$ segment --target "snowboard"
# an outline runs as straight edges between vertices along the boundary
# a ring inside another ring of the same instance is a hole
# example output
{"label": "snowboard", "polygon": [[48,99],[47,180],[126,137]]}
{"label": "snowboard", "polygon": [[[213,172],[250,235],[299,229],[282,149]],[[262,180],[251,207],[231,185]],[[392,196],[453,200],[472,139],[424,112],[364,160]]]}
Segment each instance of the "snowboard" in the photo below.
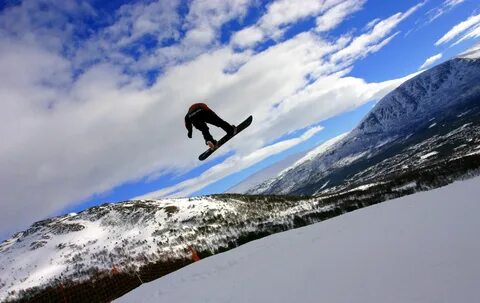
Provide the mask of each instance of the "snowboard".
{"label": "snowboard", "polygon": [[239,133],[246,128],[251,124],[253,120],[253,116],[250,116],[238,125],[236,127],[236,134],[234,135],[226,135],[219,140],[216,147],[214,149],[210,149],[210,148],[204,152],[199,156],[199,160],[202,161],[206,159],[219,148],[228,141]]}

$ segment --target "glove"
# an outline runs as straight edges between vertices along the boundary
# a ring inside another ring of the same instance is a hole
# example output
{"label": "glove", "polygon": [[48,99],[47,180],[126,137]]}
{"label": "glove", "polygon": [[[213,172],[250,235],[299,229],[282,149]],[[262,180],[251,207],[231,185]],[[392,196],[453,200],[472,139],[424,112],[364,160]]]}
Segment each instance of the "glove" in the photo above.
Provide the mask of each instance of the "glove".
{"label": "glove", "polygon": [[192,131],[188,132],[187,136],[189,137],[187,138],[192,138],[192,132],[190,132]]}

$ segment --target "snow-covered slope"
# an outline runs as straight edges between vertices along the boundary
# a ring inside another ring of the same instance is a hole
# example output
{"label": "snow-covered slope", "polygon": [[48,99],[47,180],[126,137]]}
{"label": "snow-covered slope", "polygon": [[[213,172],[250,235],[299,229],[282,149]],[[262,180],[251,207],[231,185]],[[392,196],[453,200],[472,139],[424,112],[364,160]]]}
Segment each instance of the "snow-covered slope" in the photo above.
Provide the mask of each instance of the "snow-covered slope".
{"label": "snow-covered slope", "polygon": [[17,302],[48,302],[60,300],[66,295],[71,302],[108,302],[138,286],[138,282],[149,281],[164,276],[193,262],[191,247],[203,258],[231,249],[265,236],[322,221],[360,208],[379,203],[386,200],[448,184],[453,178],[476,173],[475,168],[480,169],[480,146],[466,158],[452,159],[450,165],[460,170],[448,170],[448,179],[440,170],[427,169],[422,178],[412,175],[407,178],[364,184],[355,188],[329,192],[313,198],[278,196],[250,196],[231,194],[186,199],[142,200],[103,205],[91,208],[80,213],[57,217],[35,223],[27,230],[0,244],[0,301]]}
{"label": "snow-covered slope", "polygon": [[180,261],[184,265],[177,265],[172,270],[185,265],[191,258],[190,246],[207,255],[237,246],[240,238],[255,237],[292,228],[294,216],[299,216],[307,212],[329,210],[330,206],[323,207],[319,201],[308,199],[301,200],[263,197],[255,200],[238,196],[206,197],[183,199],[129,201],[115,204],[106,204],[86,210],[80,213],[53,218],[35,223],[27,230],[16,235],[0,244],[0,301],[22,297],[27,290],[29,295],[35,295],[50,287],[56,287],[59,283],[68,284],[77,283],[91,280],[101,274],[109,274],[112,268],[124,273],[141,273],[145,266]]}
{"label": "snow-covered slope", "polygon": [[[251,194],[315,194],[323,184],[330,181],[328,176],[336,174],[336,184],[344,183],[346,177],[360,171],[355,168],[346,174],[345,169],[355,163],[373,158],[396,144],[400,144],[413,137],[410,142],[416,144],[420,143],[417,139],[429,129],[430,137],[435,136],[434,132],[442,127],[448,127],[453,120],[445,121],[480,104],[480,60],[478,56],[480,52],[473,50],[461,57],[455,58],[422,73],[404,83],[381,100],[363,120],[360,124],[341,140],[328,149],[316,154],[313,158],[308,156],[277,176],[247,191]],[[434,122],[438,122],[438,128],[435,127]],[[330,182],[329,186],[333,186],[335,182]],[[377,164],[372,160],[370,165]],[[378,158],[379,162],[386,158]],[[341,169],[345,171],[338,174]]]}
{"label": "snow-covered slope", "polygon": [[[142,283],[164,276],[189,264],[193,260],[190,248],[195,249],[202,258],[235,248],[245,243],[276,233],[322,221],[360,208],[379,203],[386,200],[448,184],[453,179],[468,175],[475,175],[480,168],[480,144],[467,156],[445,162],[446,171],[430,167],[422,172],[422,178],[412,175],[398,179],[364,184],[357,187],[332,191],[310,198],[283,196],[250,196],[230,194],[186,199],[142,200],[103,205],[91,208],[80,213],[57,217],[35,223],[27,230],[0,244],[0,301],[15,302],[53,302],[69,297],[68,302],[109,302]],[[438,154],[423,154],[423,161],[438,157]]]}
{"label": "snow-covered slope", "polygon": [[[138,268],[150,261],[179,257],[188,253],[183,250],[188,240],[188,234],[196,232],[188,222],[204,219],[206,213],[219,216],[234,212],[234,208],[225,202],[206,198],[189,201],[184,199],[153,201],[134,201],[116,204],[107,204],[87,210],[79,214],[72,214],[35,223],[26,231],[18,234],[0,245],[0,301],[7,297],[8,292],[15,292],[33,287],[44,286],[61,277],[79,280],[88,278],[93,271],[109,271],[114,266],[121,268]],[[205,245],[210,245],[209,241],[215,241],[213,233],[210,239],[203,239]],[[169,244],[162,247],[161,243]]]}
{"label": "snow-covered slope", "polygon": [[480,178],[455,183],[446,187],[401,198],[346,214],[314,225],[271,236],[252,242],[233,250],[203,260],[153,282],[145,284],[114,302],[253,302],[316,302],[357,303],[384,302],[394,303],[413,302],[480,302],[480,295],[478,291],[480,276],[480,243],[477,239],[480,228],[480,204],[477,198],[480,194]]}
{"label": "snow-covered slope", "polygon": [[346,134],[342,134],[321,144],[308,153],[289,167],[279,172],[277,176],[257,185],[251,189],[247,190],[247,193],[254,194],[272,193],[277,194],[286,194],[290,192],[301,184],[308,182],[308,178],[317,170],[321,170],[325,168],[325,164],[316,160],[322,157],[321,156],[333,151],[338,143],[348,135]]}

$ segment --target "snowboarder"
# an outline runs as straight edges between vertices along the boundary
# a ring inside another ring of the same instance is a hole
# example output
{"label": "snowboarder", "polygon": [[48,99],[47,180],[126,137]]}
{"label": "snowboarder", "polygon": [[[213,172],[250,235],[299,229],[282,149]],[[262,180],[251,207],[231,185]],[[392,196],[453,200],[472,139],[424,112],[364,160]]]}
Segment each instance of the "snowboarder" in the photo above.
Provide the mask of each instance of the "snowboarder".
{"label": "snowboarder", "polygon": [[210,133],[208,128],[207,123],[222,128],[227,134],[227,136],[234,136],[236,133],[236,129],[235,125],[232,125],[222,119],[212,110],[204,103],[196,103],[191,105],[185,117],[185,125],[188,131],[188,137],[192,139],[192,124],[196,128],[201,131],[206,143],[212,151],[217,147],[217,142]]}

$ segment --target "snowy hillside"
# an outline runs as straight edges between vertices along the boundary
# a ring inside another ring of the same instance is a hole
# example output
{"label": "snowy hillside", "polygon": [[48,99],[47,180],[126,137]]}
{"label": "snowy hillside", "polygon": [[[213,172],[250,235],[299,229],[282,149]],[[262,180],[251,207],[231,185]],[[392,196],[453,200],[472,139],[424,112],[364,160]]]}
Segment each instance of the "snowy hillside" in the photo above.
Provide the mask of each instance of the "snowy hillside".
{"label": "snowy hillside", "polygon": [[[308,178],[314,171],[323,169],[322,163],[315,163],[315,160],[328,152],[332,152],[335,148],[337,143],[343,139],[344,139],[347,134],[342,134],[321,144],[305,155],[305,156],[298,160],[290,166],[279,172],[277,176],[259,184],[254,187],[254,190],[247,190],[247,192],[257,194],[271,191],[271,188],[281,179],[281,190],[276,190],[272,193],[278,194],[282,194],[291,192],[298,185],[308,181]],[[295,178],[290,177],[294,174]]]}
{"label": "snowy hillside", "polygon": [[104,303],[135,287],[139,280],[149,281],[174,271],[192,262],[191,248],[203,257],[234,248],[242,244],[264,236],[322,220],[386,198],[367,199],[358,205],[350,205],[350,199],[304,199],[294,197],[225,195],[184,199],[130,201],[93,207],[80,213],[53,218],[35,223],[27,230],[17,234],[0,244],[0,300],[19,301],[49,302],[52,295],[58,296],[58,287],[72,295],[70,301],[89,302],[89,296],[78,296],[82,292],[94,296],[99,283],[110,281],[113,272],[119,272],[128,287],[117,291],[108,290],[108,294],[97,299]]}
{"label": "snowy hillside", "polygon": [[480,302],[478,290],[480,278],[480,244],[477,240],[480,227],[480,204],[477,198],[480,194],[480,177],[467,181],[455,183],[446,187],[401,198],[363,209],[320,223],[299,229],[275,235],[249,243],[234,250],[203,260],[151,283],[145,284],[114,302],[271,302],[334,302],[338,303],[387,302],[391,303],[416,302]]}
{"label": "snowy hillside", "polygon": [[[419,168],[418,158],[433,151],[430,145],[423,144],[429,139],[434,145],[441,148],[445,140],[453,139],[458,144],[441,153],[437,150],[439,161],[471,153],[479,143],[478,139],[480,132],[480,60],[478,56],[480,52],[473,50],[461,57],[453,59],[435,67],[407,81],[382,99],[357,127],[341,140],[322,152],[316,153],[314,157],[308,156],[275,177],[248,190],[249,194],[316,194],[324,188],[348,184],[354,180],[360,184],[376,177],[383,178],[379,171],[373,173],[365,180],[351,177],[388,159],[408,152],[408,148],[414,148],[423,145],[423,148],[416,148],[416,153],[409,153],[410,157],[401,163],[396,159],[391,159],[392,165],[401,167],[396,172],[397,174],[408,173],[413,168]],[[463,127],[463,133],[453,138],[449,138],[449,133],[454,132]],[[470,145],[472,139],[475,143]]]}
{"label": "snowy hillside", "polygon": [[15,298],[24,290],[48,286],[59,281],[69,282],[86,280],[102,272],[108,273],[114,266],[118,270],[126,272],[139,272],[144,265],[172,260],[190,259],[189,245],[200,251],[208,251],[212,253],[249,232],[262,232],[262,228],[273,222],[280,224],[283,220],[288,221],[289,214],[299,214],[304,210],[311,210],[316,202],[308,200],[298,202],[294,200],[290,201],[275,200],[275,212],[266,212],[269,204],[265,196],[263,206],[253,208],[240,199],[219,199],[205,197],[199,198],[150,201],[131,201],[115,204],[107,204],[89,209],[78,214],[72,214],[35,223],[31,228],[14,236],[0,245],[0,302],[8,297]]}
{"label": "snowy hillside", "polygon": [[[421,175],[410,175],[395,179],[361,185],[357,187],[328,192],[312,198],[285,196],[255,196],[228,194],[186,199],[148,200],[129,201],[113,204],[106,204],[86,210],[80,213],[53,218],[35,223],[27,230],[0,244],[0,301],[15,302],[50,302],[67,298],[69,302],[109,302],[144,283],[169,274],[193,262],[192,248],[202,258],[223,252],[268,235],[315,223],[361,208],[379,203],[394,198],[446,185],[454,179],[475,174],[480,166],[480,148],[468,156],[450,160],[447,166],[456,168],[445,172],[433,167],[424,170]],[[435,158],[434,154],[426,158]]]}

